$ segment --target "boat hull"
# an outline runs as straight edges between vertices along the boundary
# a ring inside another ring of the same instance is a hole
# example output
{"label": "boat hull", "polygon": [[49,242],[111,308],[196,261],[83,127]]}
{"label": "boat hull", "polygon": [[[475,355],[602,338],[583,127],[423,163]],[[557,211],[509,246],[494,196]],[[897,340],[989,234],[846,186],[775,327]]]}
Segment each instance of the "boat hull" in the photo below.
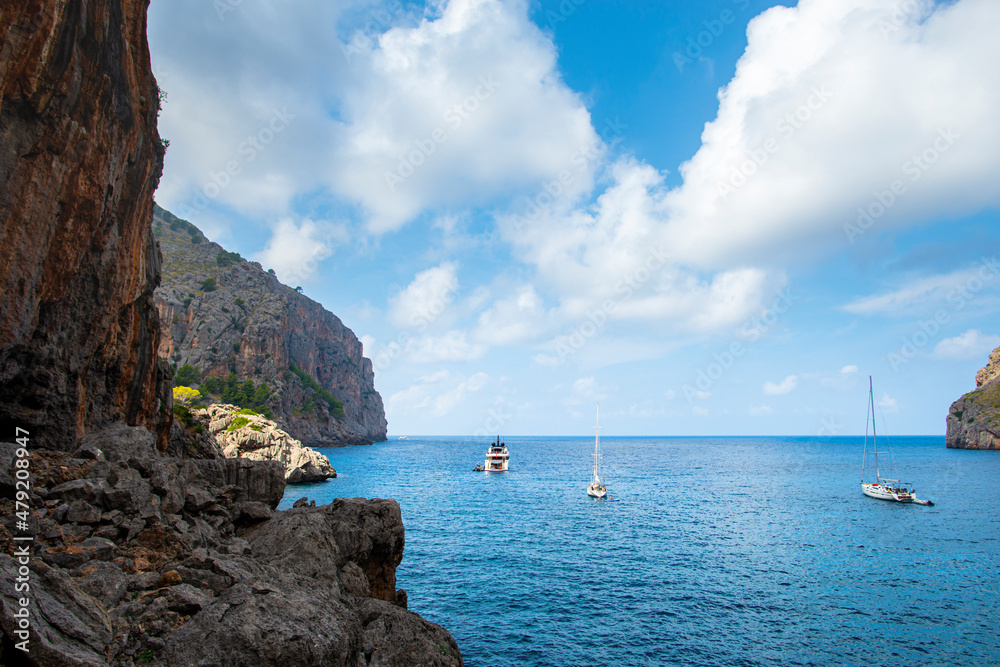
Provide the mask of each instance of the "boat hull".
{"label": "boat hull", "polygon": [[597,498],[604,498],[607,493],[606,487],[599,485],[591,484],[587,489],[587,494],[592,497]]}
{"label": "boat hull", "polygon": [[878,499],[906,503],[913,503],[916,497],[909,491],[879,484],[862,483],[862,492],[867,496]]}

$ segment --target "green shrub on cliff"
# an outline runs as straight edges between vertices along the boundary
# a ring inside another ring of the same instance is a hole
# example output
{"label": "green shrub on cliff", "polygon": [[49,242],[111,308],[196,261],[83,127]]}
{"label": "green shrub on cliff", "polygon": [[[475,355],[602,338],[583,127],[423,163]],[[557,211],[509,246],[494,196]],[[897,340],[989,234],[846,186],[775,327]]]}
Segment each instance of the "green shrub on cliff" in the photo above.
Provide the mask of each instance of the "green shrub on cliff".
{"label": "green shrub on cliff", "polygon": [[334,397],[326,390],[321,387],[310,375],[293,363],[290,363],[289,368],[303,383],[306,387],[310,389],[321,399],[329,405],[330,411],[333,416],[339,420],[344,420],[346,416],[343,407],[343,403]]}
{"label": "green shrub on cliff", "polygon": [[175,404],[173,408],[174,416],[185,428],[191,428],[197,433],[204,431],[204,425],[196,422],[189,408],[185,406]]}
{"label": "green shrub on cliff", "polygon": [[201,381],[201,372],[198,368],[188,364],[184,364],[175,374],[173,383],[175,387],[188,387],[192,385],[197,384]]}
{"label": "green shrub on cliff", "polygon": [[242,414],[259,414],[273,420],[273,410],[267,405],[267,401],[271,399],[274,392],[267,383],[256,384],[251,380],[241,381],[235,373],[231,372],[225,380],[217,376],[211,376],[204,379],[199,388],[202,395],[207,398],[218,399],[222,402],[232,404],[251,411]]}
{"label": "green shrub on cliff", "polygon": [[241,260],[242,258],[240,254],[235,252],[229,252],[222,249],[216,256],[217,265],[221,267],[227,267]]}
{"label": "green shrub on cliff", "polygon": [[227,433],[232,432],[241,428],[245,426],[251,422],[247,417],[243,416],[238,416],[230,423],[226,430]]}

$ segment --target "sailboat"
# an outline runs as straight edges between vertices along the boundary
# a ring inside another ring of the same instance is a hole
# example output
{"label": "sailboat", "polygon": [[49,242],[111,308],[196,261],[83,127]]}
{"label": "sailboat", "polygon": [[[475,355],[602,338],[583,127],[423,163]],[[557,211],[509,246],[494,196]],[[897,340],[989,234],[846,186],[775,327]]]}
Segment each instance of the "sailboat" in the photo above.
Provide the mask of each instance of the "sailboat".
{"label": "sailboat", "polygon": [[[904,503],[912,503],[924,505],[934,505],[931,501],[917,499],[912,484],[895,479],[882,478],[880,474],[880,465],[875,424],[875,409],[872,379],[870,375],[869,409],[866,418],[866,432],[861,484],[864,495],[878,499]],[[868,438],[867,419],[869,415],[871,419],[872,431],[872,439],[874,451],[875,469],[876,474],[874,483],[865,483],[865,466],[867,459],[867,446]]]}
{"label": "sailboat", "polygon": [[604,498],[607,493],[607,489],[605,484],[600,475],[600,464],[601,458],[599,446],[599,402],[597,408],[597,419],[595,431],[594,467],[592,480],[587,489],[587,494],[598,499]]}

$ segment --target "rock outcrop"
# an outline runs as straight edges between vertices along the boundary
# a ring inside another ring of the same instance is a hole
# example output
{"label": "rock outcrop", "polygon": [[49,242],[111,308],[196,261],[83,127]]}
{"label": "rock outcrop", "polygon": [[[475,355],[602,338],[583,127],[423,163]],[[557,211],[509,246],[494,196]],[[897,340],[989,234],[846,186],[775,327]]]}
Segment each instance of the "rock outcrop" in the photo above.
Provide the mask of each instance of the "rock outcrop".
{"label": "rock outcrop", "polygon": [[[403,556],[404,532],[399,506],[392,500],[341,499],[321,508],[301,502],[293,510],[275,512],[285,488],[283,465],[241,459],[192,460],[164,457],[156,451],[154,436],[143,428],[118,425],[88,435],[75,453],[32,451],[33,514],[28,531],[16,527],[13,493],[0,497],[0,640],[0,664],[22,664],[25,656],[12,647],[18,627],[13,614],[25,594],[29,599],[31,665],[43,666],[127,664],[196,665],[329,665],[349,667],[384,665],[462,666],[460,651],[448,632],[405,609],[406,593],[396,589],[395,571]],[[32,534],[29,593],[15,591],[19,564],[12,556],[21,545],[12,535]],[[0,444],[0,470],[11,471],[16,445]]]}
{"label": "rock outcrop", "polygon": [[30,430],[35,446],[71,447],[78,436],[121,419],[157,432],[161,446],[166,443],[171,426],[168,371],[157,362],[158,324],[152,293],[158,279],[160,256],[150,232],[153,193],[159,180],[164,149],[155,127],[160,93],[151,72],[146,37],[146,3],[135,0],[95,0],[88,2],[38,2],[4,3],[0,26],[0,433],[13,433],[16,426]]}
{"label": "rock outcrop", "polygon": [[[382,399],[375,389],[372,362],[363,356],[362,345],[353,332],[319,304],[279,282],[274,275],[207,240],[195,226],[157,207],[154,230],[163,250],[163,279],[154,296],[164,327],[158,354],[179,368],[186,364],[196,367],[203,377],[237,375],[241,382],[267,383],[276,393],[268,403],[281,427],[308,446],[365,444],[386,439],[386,423]],[[330,399],[343,405],[341,415]]]}
{"label": "rock outcrop", "polygon": [[299,442],[277,427],[274,422],[259,415],[249,414],[237,414],[241,411],[236,405],[214,404],[205,409],[193,410],[192,415],[207,424],[208,431],[215,437],[224,455],[230,458],[240,457],[258,461],[277,461],[284,467],[286,484],[317,482],[336,477],[336,472],[326,457]]}
{"label": "rock outcrop", "polygon": [[947,418],[946,445],[950,448],[981,449],[1000,450],[1000,348],[996,348],[990,356],[988,364],[976,374],[977,389],[963,396],[951,405]]}

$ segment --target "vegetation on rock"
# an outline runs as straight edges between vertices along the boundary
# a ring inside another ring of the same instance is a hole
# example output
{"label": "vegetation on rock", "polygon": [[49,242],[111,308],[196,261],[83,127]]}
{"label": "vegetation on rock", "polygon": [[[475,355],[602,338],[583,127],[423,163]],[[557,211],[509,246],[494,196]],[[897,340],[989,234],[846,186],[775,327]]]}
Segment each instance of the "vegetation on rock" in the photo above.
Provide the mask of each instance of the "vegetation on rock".
{"label": "vegetation on rock", "polygon": [[292,373],[296,376],[310,389],[318,396],[329,405],[332,414],[339,420],[343,420],[346,416],[343,407],[343,403],[335,398],[326,390],[320,387],[318,383],[310,375],[293,363],[288,366]]}

